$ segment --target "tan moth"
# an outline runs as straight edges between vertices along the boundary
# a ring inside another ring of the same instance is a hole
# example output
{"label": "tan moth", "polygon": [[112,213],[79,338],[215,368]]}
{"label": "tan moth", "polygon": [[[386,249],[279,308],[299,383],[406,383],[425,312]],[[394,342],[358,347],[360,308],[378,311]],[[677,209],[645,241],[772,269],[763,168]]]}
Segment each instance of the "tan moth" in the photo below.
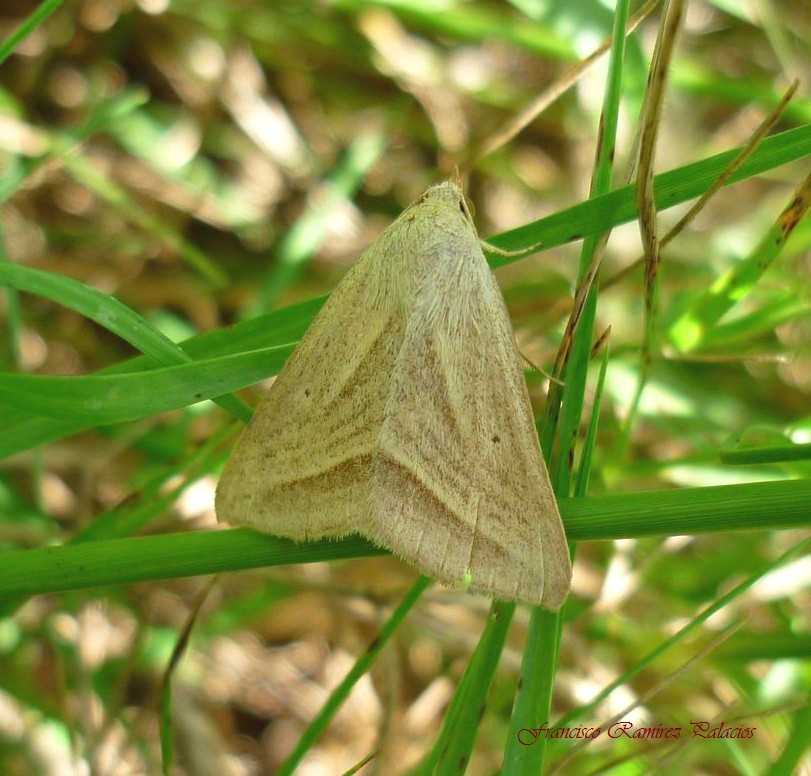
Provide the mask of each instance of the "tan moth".
{"label": "tan moth", "polygon": [[365,251],[331,295],[279,375],[235,447],[217,488],[216,509],[218,520],[301,541],[357,533],[386,548],[439,581],[505,600],[519,600],[558,610],[568,592],[571,570],[565,535],[537,439],[522,366],[503,297],[487,262],[457,178],[430,187]]}

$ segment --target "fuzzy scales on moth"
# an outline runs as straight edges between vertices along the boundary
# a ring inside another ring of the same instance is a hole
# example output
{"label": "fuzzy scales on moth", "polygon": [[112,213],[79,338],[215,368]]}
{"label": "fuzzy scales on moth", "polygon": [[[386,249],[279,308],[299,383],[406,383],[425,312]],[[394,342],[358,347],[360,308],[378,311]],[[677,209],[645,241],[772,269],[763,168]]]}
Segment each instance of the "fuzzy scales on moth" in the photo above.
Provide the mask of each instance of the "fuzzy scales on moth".
{"label": "fuzzy scales on moth", "polygon": [[537,439],[521,362],[502,294],[488,266],[460,186],[454,179],[429,188],[367,249],[331,295],[279,375],[238,442],[222,475],[216,498],[217,519],[300,541],[357,533],[386,548],[440,581],[493,597],[559,608],[569,589],[571,570],[565,535]]}

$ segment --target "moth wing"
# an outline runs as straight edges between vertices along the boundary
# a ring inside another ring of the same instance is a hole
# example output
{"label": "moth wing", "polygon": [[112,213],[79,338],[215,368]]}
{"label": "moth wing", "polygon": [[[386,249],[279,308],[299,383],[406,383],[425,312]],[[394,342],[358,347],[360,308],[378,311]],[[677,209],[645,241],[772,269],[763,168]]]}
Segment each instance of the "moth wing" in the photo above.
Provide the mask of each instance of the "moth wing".
{"label": "moth wing", "polygon": [[373,244],[346,275],[311,325],[265,397],[235,447],[221,477],[216,496],[217,519],[300,541],[356,532],[359,513],[369,501],[370,477],[394,362],[404,335],[404,321],[394,288],[388,293],[386,284],[370,283],[380,250]]}
{"label": "moth wing", "polygon": [[375,539],[442,582],[456,584],[468,580],[470,589],[504,600],[523,600],[557,610],[569,589],[571,571],[567,544],[546,468],[541,455],[520,359],[502,294],[485,260],[473,229],[463,227],[437,258],[410,311],[403,345],[394,369],[375,467],[372,494]]}

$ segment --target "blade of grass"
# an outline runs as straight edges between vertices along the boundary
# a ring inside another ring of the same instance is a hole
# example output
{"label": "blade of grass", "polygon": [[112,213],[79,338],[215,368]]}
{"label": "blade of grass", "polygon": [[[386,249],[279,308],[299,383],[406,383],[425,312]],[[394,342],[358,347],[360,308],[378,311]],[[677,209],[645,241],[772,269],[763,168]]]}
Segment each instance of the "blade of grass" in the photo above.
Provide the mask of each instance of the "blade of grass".
{"label": "blade of grass", "polygon": [[[214,450],[232,436],[233,429],[227,428],[221,430],[190,453],[184,452],[179,463],[164,469],[139,486],[137,499],[126,498],[120,506],[102,514],[71,537],[67,544],[73,545],[81,543],[127,537],[133,535],[144,528],[157,518],[167,513],[185,491],[210,472],[210,459]],[[1,598],[0,603],[0,619],[11,615],[28,599],[24,598]]]}
{"label": "blade of grass", "polygon": [[560,641],[563,620],[561,615],[534,607],[531,617],[522,659],[521,672],[505,748],[503,772],[517,775],[542,773],[548,750],[543,740],[539,740],[534,746],[524,746],[519,738],[519,731],[538,719],[549,719],[554,685],[554,679],[559,657]]}
{"label": "blade of grass", "polygon": [[[515,137],[570,88],[597,62],[611,49],[613,38],[607,38],[594,51],[567,71],[517,115],[508,120],[505,126],[491,135],[471,155],[474,164],[493,153]],[[660,0],[648,0],[625,27],[623,33],[626,37],[631,34],[654,9]]]}
{"label": "blade of grass", "polygon": [[230,392],[256,383],[270,375],[276,373],[289,355],[292,348],[274,348],[159,368],[140,373],[119,375],[97,375],[86,377],[54,377],[7,373],[0,375],[0,403],[21,408],[57,419],[74,419],[92,426],[132,420],[191,405],[206,399],[214,399]]}
{"label": "blade of grass", "polygon": [[[799,85],[799,81],[795,80],[787,89],[777,106],[764,119],[738,154],[722,172],[711,187],[707,189],[691,207],[689,211],[663,236],[659,247],[663,248],[679,235],[696,217],[709,201],[726,183],[733,176],[735,172],[752,154],[784,114]],[[644,264],[644,255],[612,276],[603,286],[614,285],[631,273],[638,267]]]}
{"label": "blade of grass", "polygon": [[325,730],[358,681],[372,668],[384,647],[401,626],[404,619],[418,601],[422,594],[433,582],[429,577],[421,576],[403,598],[380,630],[378,635],[356,661],[346,676],[332,692],[324,705],[305,730],[293,750],[279,767],[276,776],[293,776],[305,755]]}
{"label": "blade of grass", "polygon": [[[31,268],[0,262],[0,284],[47,298],[81,314],[130,343],[134,347],[164,366],[193,362],[191,358],[183,349],[134,311],[114,298],[78,281]],[[214,399],[222,407],[244,422],[248,422],[252,414],[251,408],[236,397],[228,396]]]}
{"label": "blade of grass", "polygon": [[[633,220],[637,217],[634,186],[628,185],[546,217],[488,239],[491,243],[504,250],[515,250],[540,242],[544,250],[592,235]],[[657,175],[654,180],[654,191],[657,210],[662,211],[699,196],[712,186],[717,179],[742,151],[744,146]],[[791,161],[795,161],[811,154],[811,123],[800,127],[766,138],[744,163],[725,181],[725,185],[731,185]],[[512,262],[508,258],[491,257],[491,266],[496,267]]]}
{"label": "blade of grass", "polygon": [[[6,320],[8,351],[7,356],[11,366],[17,367],[20,363],[20,345],[23,328],[19,295],[14,288],[9,286],[5,288],[6,308]],[[5,233],[0,225],[0,273],[5,268],[10,266],[9,259],[6,249]],[[4,361],[7,354],[3,354]]]}
{"label": "blade of grass", "polygon": [[793,722],[792,729],[780,755],[766,772],[766,776],[790,776],[801,773],[803,755],[811,749],[811,742],[808,732],[811,727],[811,702],[793,715]]}
{"label": "blade of grass", "polygon": [[64,4],[64,0],[45,0],[21,23],[0,44],[0,65],[14,52],[18,44],[34,31],[34,30],[60,7]]}
{"label": "blade of grass", "polygon": [[[692,655],[675,670],[669,673],[652,687],[647,689],[638,697],[626,706],[612,715],[609,719],[601,720],[598,727],[606,731],[619,722],[636,708],[645,706],[653,698],[680,676],[685,674],[705,657],[713,652],[741,627],[740,622],[727,627],[714,637],[711,642],[696,653]],[[562,759],[556,763],[551,773],[558,773],[570,767],[570,763],[580,751],[591,743],[591,739],[582,739],[570,749]],[[652,749],[643,750],[641,756],[649,755]],[[655,772],[661,772],[661,768],[655,768]],[[672,754],[667,752],[665,758]],[[641,757],[638,753],[633,757]],[[653,767],[647,763],[648,768]]]}
{"label": "blade of grass", "polygon": [[326,234],[330,215],[340,203],[352,197],[359,187],[364,175],[378,159],[384,150],[384,139],[380,133],[362,133],[351,145],[338,166],[324,182],[309,202],[306,210],[290,229],[278,246],[272,268],[265,277],[258,302],[253,312],[265,311],[274,306],[280,295],[300,274],[304,265],[320,246]]}
{"label": "blade of grass", "polygon": [[[537,609],[532,612],[522,666],[521,677],[506,744],[504,762],[504,772],[512,774],[539,773],[543,771],[548,749],[546,739],[537,738],[533,746],[527,746],[526,738],[520,734],[528,725],[535,727],[535,720],[548,720],[551,716],[552,683],[554,679],[554,669],[558,661],[562,623],[562,617]],[[608,362],[608,351],[605,350],[595,393],[594,405],[584,446],[581,465],[576,486],[576,495],[583,498],[587,492],[592,455],[596,441],[600,405]],[[552,670],[539,668],[539,665],[551,666]],[[538,754],[531,754],[537,748],[541,750]],[[571,530],[567,530],[568,536],[572,536]],[[573,544],[573,556],[577,547]]]}
{"label": "blade of grass", "polygon": [[[306,330],[315,314],[327,299],[320,297],[240,323],[228,329],[222,329],[195,336],[180,344],[181,349],[195,360],[247,350],[257,350],[263,348],[279,348],[279,356],[268,364],[266,376],[276,374],[293,349],[294,345]],[[0,437],[0,458],[8,456],[95,426],[95,421],[72,418],[63,421],[44,416],[39,412],[29,413],[17,407],[6,407],[0,404],[0,425],[5,431]],[[149,368],[149,359],[141,356],[99,371],[95,376],[140,372]]]}
{"label": "blade of grass", "polygon": [[[626,684],[667,651],[681,643],[711,617],[734,601],[766,574],[780,567],[793,558],[806,552],[811,546],[811,538],[791,548],[750,576],[704,609],[678,631],[659,645],[621,675],[604,687],[589,701],[556,721],[555,727],[565,727],[578,720],[586,718],[591,713],[618,688]],[[579,744],[569,751],[569,755],[580,748]]]}
{"label": "blade of grass", "polygon": [[[558,498],[569,495],[575,444],[580,429],[597,304],[596,280],[608,232],[587,236],[582,244],[576,299],[556,361],[554,374],[563,380],[563,388],[553,382],[549,394],[541,443],[546,459],[551,462],[554,430],[558,429],[558,450],[552,469],[552,481]],[[515,734],[510,736],[505,754],[505,767],[520,776],[543,772],[547,752],[546,739],[539,740],[533,747],[519,746],[517,731],[532,720],[549,718],[562,624],[560,613],[552,614],[536,608],[533,612],[522,662],[522,676],[509,729]],[[624,33],[628,21],[629,3],[621,2],[616,5],[611,50],[590,194],[590,198],[605,194],[611,187],[626,41]],[[572,556],[577,548],[571,544]]]}
{"label": "blade of grass", "polygon": [[793,444],[764,447],[754,447],[723,450],[719,452],[719,459],[722,463],[730,465],[742,465],[807,460],[811,460],[811,443]]}
{"label": "blade of grass", "polygon": [[647,84],[642,115],[637,174],[635,186],[637,207],[639,212],[639,229],[643,248],[645,268],[644,319],[637,386],[630,404],[625,424],[625,435],[630,437],[644,389],[649,377],[653,350],[658,346],[654,336],[658,330],[659,299],[660,240],[658,228],[658,212],[654,191],[654,163],[669,72],[686,10],[684,0],[667,0],[658,33]]}
{"label": "blade of grass", "polygon": [[445,718],[441,731],[430,753],[413,773],[422,776],[447,776],[464,773],[470,760],[476,733],[484,713],[485,703],[515,609],[515,604],[493,600],[483,633],[460,682]]}
{"label": "blade of grass", "polygon": [[181,630],[174,647],[162,680],[161,704],[159,717],[162,769],[164,776],[170,776],[173,770],[174,744],[171,721],[172,715],[172,680],[177,667],[188,648],[194,624],[198,617],[201,608],[217,581],[217,577],[212,577],[198,593]]}
{"label": "blade of grass", "polygon": [[809,174],[794,192],[791,200],[754,250],[749,255],[716,281],[671,327],[669,333],[670,339],[679,352],[685,353],[699,348],[705,335],[720,318],[749,295],[756,284],[771,266],[792,233],[811,207],[811,174]]}
{"label": "blade of grass", "polygon": [[215,288],[227,286],[227,279],[222,269],[205,254],[178,232],[166,224],[164,220],[143,208],[127,191],[97,169],[92,162],[80,156],[65,156],[62,160],[73,177],[111,205],[115,206],[122,216],[148,233],[152,234],[171,250],[176,253]]}
{"label": "blade of grass", "polygon": [[[98,541],[4,553],[0,571],[0,598],[17,598],[21,596],[156,579],[173,578],[225,571],[387,554],[359,537],[313,543],[297,543],[242,529],[218,531],[170,534]],[[811,501],[811,480],[790,480],[741,485],[678,489],[561,500],[560,509],[571,541],[600,540],[647,536],[665,536],[751,530],[808,527],[811,523],[808,506]]]}
{"label": "blade of grass", "polygon": [[40,128],[36,130],[43,140],[46,148],[45,152],[38,156],[25,159],[23,164],[12,166],[11,171],[0,178],[0,204],[4,203],[11,197],[44,166],[57,160],[63,160],[75,152],[76,148],[95,134],[104,130],[114,123],[125,119],[148,102],[149,96],[145,89],[135,88],[124,92],[93,106],[87,119],[83,124],[73,129],[56,134],[49,134]]}

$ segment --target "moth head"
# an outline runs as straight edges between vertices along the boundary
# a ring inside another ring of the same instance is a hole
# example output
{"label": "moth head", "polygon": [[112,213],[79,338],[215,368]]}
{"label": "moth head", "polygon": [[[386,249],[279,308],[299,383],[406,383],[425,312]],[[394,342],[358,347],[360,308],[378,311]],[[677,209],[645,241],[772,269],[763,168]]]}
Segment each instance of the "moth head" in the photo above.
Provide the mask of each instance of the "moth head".
{"label": "moth head", "polygon": [[473,204],[466,197],[456,178],[452,178],[446,181],[433,185],[418,198],[409,209],[429,203],[441,203],[460,212],[469,223],[474,226],[473,216],[475,211]]}

